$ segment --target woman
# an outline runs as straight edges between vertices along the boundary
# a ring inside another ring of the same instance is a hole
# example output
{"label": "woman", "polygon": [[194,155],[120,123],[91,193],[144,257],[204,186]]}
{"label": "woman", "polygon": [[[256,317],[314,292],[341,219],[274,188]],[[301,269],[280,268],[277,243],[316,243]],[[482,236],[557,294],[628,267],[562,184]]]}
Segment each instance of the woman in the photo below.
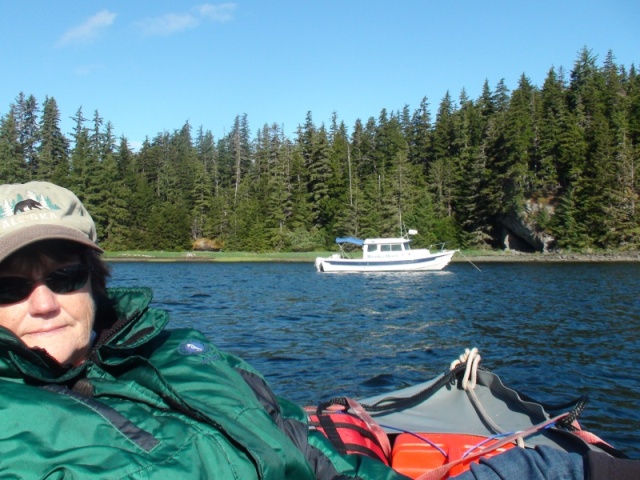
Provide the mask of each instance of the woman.
{"label": "woman", "polygon": [[274,396],[263,378],[242,360],[220,351],[198,331],[163,329],[169,318],[166,312],[150,308],[151,292],[144,288],[106,289],[108,270],[101,260],[93,221],[74,193],[45,181],[0,186],[0,443],[2,450],[0,477],[29,478],[270,478],[274,479],[337,478],[404,478],[377,462],[358,455],[339,456],[319,434],[308,432],[304,410]]}

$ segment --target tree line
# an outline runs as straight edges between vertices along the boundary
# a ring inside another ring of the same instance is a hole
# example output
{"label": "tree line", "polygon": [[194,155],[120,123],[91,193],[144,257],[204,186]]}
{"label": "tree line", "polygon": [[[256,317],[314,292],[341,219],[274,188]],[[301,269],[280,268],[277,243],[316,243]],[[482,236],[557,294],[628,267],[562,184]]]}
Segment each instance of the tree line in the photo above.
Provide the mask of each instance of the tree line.
{"label": "tree line", "polygon": [[74,130],[67,136],[60,131],[60,113],[54,97],[46,97],[41,105],[33,96],[20,93],[0,120],[0,179],[5,183],[48,180],[72,189],[85,204],[95,219],[101,244],[106,250],[188,250],[195,247],[241,251],[308,251],[330,248],[336,236],[398,236],[403,225],[421,232],[414,240],[421,246],[447,241],[450,247],[477,248],[503,248],[505,218],[517,216],[536,233],[550,239],[549,248],[581,251],[587,249],[637,249],[640,244],[639,178],[636,172],[640,153],[640,80],[635,68],[618,65],[610,51],[600,66],[595,55],[585,47],[580,51],[568,76],[563,69],[550,68],[541,87],[534,86],[524,73],[512,92],[501,79],[492,89],[486,80],[478,99],[470,99],[463,88],[456,102],[447,92],[432,118],[427,98],[423,98],[417,109],[382,110],[377,118],[356,121],[350,131],[334,112],[329,124],[315,124],[310,111],[290,139],[278,124],[266,125],[252,134],[246,114],[237,116],[227,134],[217,140],[202,126],[194,130],[188,122],[174,132],[163,132],[145,140],[139,151],[132,150],[126,137],[115,138],[112,124],[96,113],[88,119],[80,107],[73,117]]}

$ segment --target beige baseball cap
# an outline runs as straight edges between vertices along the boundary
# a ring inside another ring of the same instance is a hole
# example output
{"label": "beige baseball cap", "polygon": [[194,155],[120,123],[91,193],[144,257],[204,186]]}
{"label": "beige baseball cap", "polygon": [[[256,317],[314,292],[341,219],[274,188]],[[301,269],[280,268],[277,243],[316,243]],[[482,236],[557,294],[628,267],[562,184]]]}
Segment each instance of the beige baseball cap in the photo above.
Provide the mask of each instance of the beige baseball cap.
{"label": "beige baseball cap", "polygon": [[97,236],[94,221],[75,194],[65,188],[48,182],[34,181],[22,184],[8,184],[0,185],[0,262],[24,246],[41,240],[54,239],[70,240],[103,252],[96,244]]}

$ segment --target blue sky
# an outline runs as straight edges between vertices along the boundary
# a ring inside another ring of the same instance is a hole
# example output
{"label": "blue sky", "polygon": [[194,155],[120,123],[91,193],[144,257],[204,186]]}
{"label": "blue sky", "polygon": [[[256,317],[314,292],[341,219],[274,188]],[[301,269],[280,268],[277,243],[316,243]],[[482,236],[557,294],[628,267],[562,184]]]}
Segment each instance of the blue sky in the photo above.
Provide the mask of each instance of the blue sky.
{"label": "blue sky", "polygon": [[330,124],[333,111],[351,132],[355,119],[377,118],[381,110],[416,109],[426,96],[433,115],[447,91],[457,100],[463,87],[471,98],[477,98],[486,79],[492,89],[502,78],[512,90],[523,73],[536,85],[541,87],[550,67],[563,67],[568,75],[580,51],[585,45],[597,56],[599,66],[610,49],[619,65],[640,67],[640,3],[636,0],[582,1],[544,0],[529,2],[517,0],[242,0],[214,3],[185,0],[124,1],[50,0],[0,0],[0,14],[4,20],[0,35],[0,115],[4,116],[20,92],[35,96],[41,106],[46,96],[55,98],[61,111],[61,130],[67,135],[73,130],[72,118],[80,107],[87,118],[92,118],[96,109],[104,120],[112,122],[116,136],[125,135],[134,149],[147,137],[180,129],[188,120],[195,134],[200,125],[219,139],[231,126],[236,115],[247,114],[252,135],[265,124],[279,123],[291,138],[310,110],[315,124]]}

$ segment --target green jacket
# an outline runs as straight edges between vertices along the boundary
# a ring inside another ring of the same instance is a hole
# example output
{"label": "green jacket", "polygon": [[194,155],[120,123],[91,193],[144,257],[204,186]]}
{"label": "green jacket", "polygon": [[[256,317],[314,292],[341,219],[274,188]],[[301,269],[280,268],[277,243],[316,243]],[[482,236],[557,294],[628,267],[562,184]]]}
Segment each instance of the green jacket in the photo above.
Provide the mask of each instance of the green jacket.
{"label": "green jacket", "polygon": [[99,337],[88,361],[72,369],[63,368],[43,352],[29,349],[7,329],[0,329],[0,478],[57,478],[162,479],[191,478],[249,479],[380,478],[404,478],[377,462],[358,455],[339,456],[323,437],[307,430],[305,413],[301,408],[274,396],[262,377],[243,360],[220,351],[199,332],[185,329],[165,330],[168,313],[148,307],[153,294],[147,289],[112,289],[110,294],[116,303],[117,320],[107,333]]}

